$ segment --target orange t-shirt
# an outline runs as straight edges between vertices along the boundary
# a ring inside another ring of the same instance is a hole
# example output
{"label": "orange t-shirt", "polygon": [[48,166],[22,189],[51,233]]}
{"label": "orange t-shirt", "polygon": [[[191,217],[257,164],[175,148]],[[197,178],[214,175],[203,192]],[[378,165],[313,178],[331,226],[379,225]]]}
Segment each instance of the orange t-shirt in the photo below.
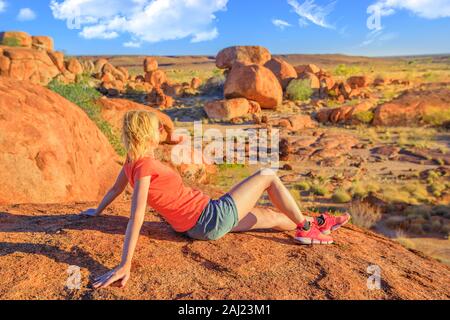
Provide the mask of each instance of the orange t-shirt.
{"label": "orange t-shirt", "polygon": [[175,171],[154,158],[149,157],[145,157],[134,162],[127,162],[124,166],[124,170],[130,184],[134,188],[135,182],[144,177],[151,177],[147,203],[154,209],[161,214],[166,221],[178,232],[185,232],[193,228],[209,201],[210,197],[197,190],[186,187],[183,183],[181,176]]}

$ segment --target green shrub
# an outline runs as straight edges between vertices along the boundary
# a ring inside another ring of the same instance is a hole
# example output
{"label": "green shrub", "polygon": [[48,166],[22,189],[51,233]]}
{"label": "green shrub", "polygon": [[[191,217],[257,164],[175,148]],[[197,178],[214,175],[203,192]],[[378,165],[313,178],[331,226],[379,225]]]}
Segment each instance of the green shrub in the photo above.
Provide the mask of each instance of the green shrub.
{"label": "green shrub", "polygon": [[311,88],[310,81],[306,79],[305,80],[295,79],[290,82],[287,88],[286,92],[289,99],[295,101],[306,101],[310,99],[313,93],[313,91]]}
{"label": "green shrub", "polygon": [[321,184],[317,183],[312,185],[311,186],[310,191],[315,195],[320,196],[324,196],[328,195],[329,191],[328,186],[324,184]]}
{"label": "green shrub", "polygon": [[12,37],[7,37],[9,38],[4,38],[1,43],[2,45],[12,47],[19,47],[20,45],[20,40],[16,38]]}
{"label": "green shrub", "polygon": [[446,123],[450,122],[450,109],[444,110],[433,108],[431,108],[423,117],[423,121],[427,124],[434,126],[441,126]]}
{"label": "green shrub", "polygon": [[309,183],[307,181],[303,181],[296,184],[296,189],[303,191],[310,191],[311,187]]}
{"label": "green shrub", "polygon": [[354,116],[357,120],[361,122],[366,124],[370,124],[372,121],[374,117],[374,113],[373,112],[369,110],[370,111],[364,111],[356,113]]}
{"label": "green shrub", "polygon": [[117,153],[123,157],[126,153],[118,133],[115,132],[108,122],[103,119],[101,115],[101,109],[95,102],[96,99],[100,98],[101,94],[96,89],[89,86],[82,82],[71,84],[64,84],[58,81],[54,80],[47,85],[49,89],[57,93],[81,108],[106,136]]}
{"label": "green shrub", "polygon": [[334,75],[339,76],[347,77],[360,74],[361,73],[361,69],[359,67],[355,66],[349,66],[345,64],[340,64],[333,70]]}
{"label": "green shrub", "polygon": [[352,199],[351,195],[349,193],[342,189],[337,189],[332,196],[332,200],[335,202],[340,203],[347,203],[351,201]]}

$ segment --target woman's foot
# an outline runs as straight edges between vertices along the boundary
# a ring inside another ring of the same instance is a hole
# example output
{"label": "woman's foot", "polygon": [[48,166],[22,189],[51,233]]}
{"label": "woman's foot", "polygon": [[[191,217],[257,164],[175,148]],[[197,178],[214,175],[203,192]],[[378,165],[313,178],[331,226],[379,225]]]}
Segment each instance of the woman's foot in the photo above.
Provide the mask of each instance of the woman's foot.
{"label": "woman's foot", "polygon": [[338,216],[333,216],[327,213],[325,213],[315,218],[315,224],[322,234],[328,235],[333,231],[337,230],[338,229],[350,221],[351,217],[349,213],[345,213],[344,215]]}
{"label": "woman's foot", "polygon": [[315,223],[313,223],[306,221],[303,225],[299,225],[297,228],[296,234],[294,239],[301,244],[306,244],[304,245],[313,244],[332,244],[333,240],[330,236],[324,235],[318,228]]}

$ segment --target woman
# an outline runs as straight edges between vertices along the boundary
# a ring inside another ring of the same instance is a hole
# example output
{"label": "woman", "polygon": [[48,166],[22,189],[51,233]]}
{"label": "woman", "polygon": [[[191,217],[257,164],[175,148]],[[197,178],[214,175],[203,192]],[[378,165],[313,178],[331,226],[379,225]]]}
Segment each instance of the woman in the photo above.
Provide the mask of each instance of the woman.
{"label": "woman", "polygon": [[[328,234],[348,222],[350,218],[348,214],[338,217],[323,215],[315,219],[303,215],[289,191],[273,171],[269,169],[261,170],[237,185],[219,199],[214,200],[200,191],[186,187],[177,172],[155,159],[154,150],[159,144],[160,125],[158,119],[154,114],[144,111],[129,111],[124,118],[122,136],[127,153],[127,160],[114,185],[101,202],[97,209],[89,209],[81,214],[91,216],[99,216],[107,206],[123,192],[129,182],[134,189],[132,199],[130,219],[126,231],[121,265],[95,280],[94,288],[106,287],[114,283],[124,286],[129,279],[132,259],[143,222],[147,204],[157,211],[176,231],[198,240],[216,240],[231,232],[242,232],[257,229],[274,229],[282,231],[297,230],[295,240],[301,244],[330,244],[334,241]],[[258,200],[266,190],[272,203],[282,214],[267,208],[259,208],[255,207]]]}

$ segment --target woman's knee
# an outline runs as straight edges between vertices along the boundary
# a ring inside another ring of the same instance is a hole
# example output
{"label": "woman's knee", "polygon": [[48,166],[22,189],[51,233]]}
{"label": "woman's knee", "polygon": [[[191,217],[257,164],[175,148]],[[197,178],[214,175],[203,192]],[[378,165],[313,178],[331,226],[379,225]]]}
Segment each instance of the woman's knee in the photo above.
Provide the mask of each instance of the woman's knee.
{"label": "woman's knee", "polygon": [[266,181],[268,187],[274,182],[278,179],[279,179],[276,173],[273,169],[267,168],[265,168],[258,171],[257,175],[262,178]]}

